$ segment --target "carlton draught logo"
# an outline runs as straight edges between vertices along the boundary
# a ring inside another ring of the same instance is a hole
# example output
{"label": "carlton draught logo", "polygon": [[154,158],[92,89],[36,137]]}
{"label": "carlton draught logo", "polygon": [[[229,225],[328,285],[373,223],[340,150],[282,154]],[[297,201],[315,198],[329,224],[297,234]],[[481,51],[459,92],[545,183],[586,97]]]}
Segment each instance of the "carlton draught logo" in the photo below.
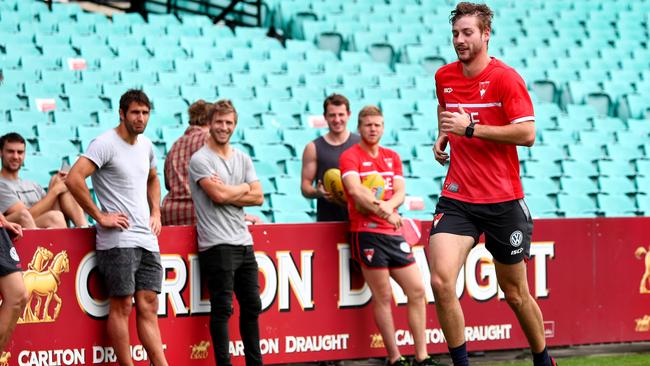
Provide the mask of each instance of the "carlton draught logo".
{"label": "carlton draught logo", "polygon": [[635,255],[638,260],[644,258],[645,271],[641,279],[640,286],[640,291],[639,289],[640,294],[650,294],[650,289],[648,286],[648,281],[650,278],[650,252],[646,248],[642,247],[638,247],[635,251]]}
{"label": "carlton draught logo", "polygon": [[207,359],[208,357],[208,351],[210,344],[210,342],[206,341],[201,341],[200,343],[196,344],[190,346],[191,352],[190,359]]}
{"label": "carlton draught logo", "polygon": [[[38,247],[34,254],[32,261],[29,263],[27,271],[23,272],[23,277],[28,299],[23,315],[18,321],[18,323],[29,323],[54,322],[57,318],[60,312],[62,304],[62,300],[57,294],[58,288],[61,282],[60,276],[64,272],[69,272],[69,260],[65,249],[55,255],[47,249],[42,247]],[[50,306],[53,299],[56,304],[51,312]]]}
{"label": "carlton draught logo", "polygon": [[384,343],[381,334],[376,333],[370,335],[370,348],[384,348]]}
{"label": "carlton draught logo", "polygon": [[0,357],[0,366],[9,366],[9,360],[11,356],[11,353],[9,352],[2,352],[1,356]]}

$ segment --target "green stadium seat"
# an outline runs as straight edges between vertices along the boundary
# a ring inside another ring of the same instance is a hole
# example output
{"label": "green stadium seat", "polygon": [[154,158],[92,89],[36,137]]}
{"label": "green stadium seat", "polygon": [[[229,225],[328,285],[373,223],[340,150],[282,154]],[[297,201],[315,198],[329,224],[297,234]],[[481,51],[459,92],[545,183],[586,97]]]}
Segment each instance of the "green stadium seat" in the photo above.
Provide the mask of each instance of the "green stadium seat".
{"label": "green stadium seat", "polygon": [[543,145],[556,146],[562,146],[574,144],[576,142],[576,138],[575,133],[571,130],[565,129],[563,130],[546,130],[538,132],[538,137],[540,141]]}
{"label": "green stadium seat", "polygon": [[242,131],[243,141],[256,145],[261,144],[274,144],[283,142],[282,141],[281,131],[276,128],[269,127],[267,128],[244,128]]}
{"label": "green stadium seat", "polygon": [[590,131],[580,131],[578,135],[579,137],[579,142],[584,145],[597,146],[603,146],[615,142],[615,137],[613,133],[607,131],[597,130],[592,130]]}
{"label": "green stadium seat", "polygon": [[627,160],[618,159],[616,160],[599,160],[597,163],[598,168],[599,176],[615,177],[620,176],[634,176],[636,173],[633,163]]}
{"label": "green stadium seat", "polygon": [[636,216],[637,208],[635,204],[634,197],[623,194],[603,194],[598,196],[598,206],[605,217],[619,217]]}
{"label": "green stadium seat", "polygon": [[258,160],[263,158],[267,159],[271,156],[276,162],[282,160],[289,159],[295,157],[294,154],[288,146],[282,145],[255,145],[253,148],[253,157]]}
{"label": "green stadium seat", "polygon": [[608,155],[615,158],[619,160],[632,160],[641,159],[647,156],[648,150],[647,146],[645,149],[646,155],[642,152],[638,145],[634,145],[625,143],[618,143],[616,144],[611,144],[606,147],[608,151]]}
{"label": "green stadium seat", "polygon": [[631,194],[636,192],[637,190],[633,181],[626,177],[622,177],[620,176],[603,176],[599,177],[600,193],[615,194]]}
{"label": "green stadium seat", "polygon": [[363,97],[368,101],[376,105],[381,103],[382,100],[389,99],[397,99],[399,95],[397,89],[391,89],[376,87],[363,87]]}
{"label": "green stadium seat", "polygon": [[432,159],[430,160],[409,160],[410,172],[411,176],[415,177],[426,178],[444,178],[446,175],[448,166],[442,166],[436,161]]}
{"label": "green stadium seat", "polygon": [[566,158],[565,153],[563,148],[559,146],[541,145],[536,145],[529,149],[530,157],[531,160],[546,161],[560,161]]}
{"label": "green stadium seat", "polygon": [[[623,130],[626,128],[621,128],[616,130],[617,143],[622,145],[633,146],[639,146],[644,144],[650,142],[650,138],[648,136],[648,131],[641,128],[637,129],[633,126],[628,130]],[[619,120],[622,124],[622,120]]]}
{"label": "green stadium seat", "polygon": [[39,153],[44,156],[65,156],[76,157],[79,153],[79,148],[74,145],[70,140],[54,140],[48,139],[47,141],[43,141],[39,140],[38,147]]}
{"label": "green stadium seat", "polygon": [[549,161],[534,161],[528,160],[524,162],[525,177],[531,177],[535,178],[540,177],[549,177],[554,178],[562,176],[562,170],[559,164],[555,162]]}
{"label": "green stadium seat", "polygon": [[526,194],[537,195],[557,195],[560,191],[558,185],[555,180],[545,177],[523,177],[521,179],[524,190]]}
{"label": "green stadium seat", "polygon": [[50,126],[54,128],[65,128],[70,129],[77,126],[94,124],[94,121],[90,114],[85,111],[55,110],[53,113],[53,121],[55,125],[39,125],[38,130],[40,135],[44,135],[40,132],[43,127],[45,136],[50,136],[47,130]]}
{"label": "green stadium seat", "polygon": [[257,175],[261,177],[271,177],[280,175],[283,173],[276,163],[271,163],[267,160],[255,160],[254,165]]}
{"label": "green stadium seat", "polygon": [[602,146],[582,145],[567,145],[568,153],[570,158],[575,160],[594,161],[607,158],[606,152]]}
{"label": "green stadium seat", "polygon": [[435,141],[431,135],[425,131],[415,130],[397,130],[396,133],[397,143],[404,145],[427,145],[430,149]]}
{"label": "green stadium seat", "polygon": [[253,99],[254,95],[253,89],[250,87],[228,86],[218,86],[218,94],[219,98],[236,99],[244,100],[245,99]]}
{"label": "green stadium seat", "polygon": [[559,194],[557,198],[559,210],[565,217],[595,217],[598,212],[598,209],[594,199],[586,195],[573,195]]}
{"label": "green stadium seat", "polygon": [[308,223],[316,221],[308,213],[300,211],[296,212],[277,211],[273,211],[272,215],[274,223]]}
{"label": "green stadium seat", "polygon": [[49,122],[48,114],[32,110],[27,111],[23,110],[10,110],[9,113],[9,121],[13,123],[20,124],[30,125],[41,124],[45,124]]}
{"label": "green stadium seat", "polygon": [[554,198],[544,195],[531,195],[527,194],[525,200],[526,203],[533,218],[552,218],[557,217],[558,213]]}
{"label": "green stadium seat", "polygon": [[598,176],[598,171],[596,166],[593,162],[589,161],[579,160],[563,160],[562,163],[562,174],[564,177],[581,178],[589,178]]}
{"label": "green stadium seat", "polygon": [[296,74],[281,73],[283,74],[266,74],[267,84],[277,88],[288,88],[300,85],[300,76]]}

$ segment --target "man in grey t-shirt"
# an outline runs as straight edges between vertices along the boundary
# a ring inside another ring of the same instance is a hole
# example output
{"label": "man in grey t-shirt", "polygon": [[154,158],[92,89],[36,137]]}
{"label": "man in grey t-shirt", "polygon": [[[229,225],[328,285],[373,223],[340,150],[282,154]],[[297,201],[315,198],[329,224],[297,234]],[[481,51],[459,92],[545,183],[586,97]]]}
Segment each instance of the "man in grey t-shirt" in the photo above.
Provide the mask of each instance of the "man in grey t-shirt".
{"label": "man in grey t-shirt", "polygon": [[[143,135],[149,119],[150,105],[148,97],[140,90],[128,90],[120,99],[120,124],[92,140],[87,150],[72,168],[66,181],[67,187],[87,213],[97,221],[96,250],[98,268],[109,293],[110,305],[107,328],[119,365],[132,365],[129,341],[128,320],[134,297],[137,310],[137,323],[138,335],[154,366],[168,365],[163,352],[157,317],[158,303],[157,293],[160,293],[163,275],[157,238],[161,228],[160,209],[160,185],[156,172],[155,158],[151,141]],[[90,175],[101,210],[93,202],[85,180]]]}
{"label": "man in grey t-shirt", "polygon": [[230,139],[237,124],[237,112],[229,100],[220,100],[213,104],[208,115],[210,135],[206,144],[191,157],[190,164],[190,188],[198,222],[197,226],[200,268],[207,281],[211,305],[210,329],[217,366],[230,366],[228,321],[232,313],[232,296],[236,294],[240,308],[240,328],[247,366],[263,365],[259,344],[259,329],[258,318],[261,311],[261,303],[259,295],[258,268],[253,249],[253,242],[244,219],[243,206],[260,206],[264,201],[262,187],[257,177],[250,157],[230,146]]}
{"label": "man in grey t-shirt", "polygon": [[0,155],[2,162],[2,167],[0,171],[0,213],[6,215],[7,220],[18,224],[25,228],[67,228],[66,219],[70,219],[77,227],[86,226],[88,222],[81,208],[68,191],[64,183],[68,171],[60,171],[51,178],[47,192],[36,182],[22,179],[19,174],[26,156],[26,141],[19,133],[11,132],[0,137]]}

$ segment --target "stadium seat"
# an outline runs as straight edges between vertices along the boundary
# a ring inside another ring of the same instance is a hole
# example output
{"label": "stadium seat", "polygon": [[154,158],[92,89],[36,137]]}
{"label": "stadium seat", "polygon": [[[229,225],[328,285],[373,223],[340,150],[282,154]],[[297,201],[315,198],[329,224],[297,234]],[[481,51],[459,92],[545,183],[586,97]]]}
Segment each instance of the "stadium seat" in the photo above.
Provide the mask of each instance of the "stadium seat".
{"label": "stadium seat", "polygon": [[599,210],[598,209],[594,200],[590,197],[586,195],[579,195],[561,194],[557,196],[558,206],[558,210],[562,213],[564,217],[595,217]]}
{"label": "stadium seat", "polygon": [[603,213],[605,217],[616,217],[635,216],[637,211],[638,211],[633,196],[622,194],[604,194],[598,195],[598,202],[599,210]]}
{"label": "stadium seat", "polygon": [[626,177],[622,176],[600,176],[599,179],[600,193],[613,194],[634,194],[637,190],[633,181]]}
{"label": "stadium seat", "polygon": [[555,203],[555,199],[551,197],[544,195],[529,195],[528,191],[526,196],[525,201],[529,209],[530,213],[533,218],[550,218],[557,217],[558,211]]}

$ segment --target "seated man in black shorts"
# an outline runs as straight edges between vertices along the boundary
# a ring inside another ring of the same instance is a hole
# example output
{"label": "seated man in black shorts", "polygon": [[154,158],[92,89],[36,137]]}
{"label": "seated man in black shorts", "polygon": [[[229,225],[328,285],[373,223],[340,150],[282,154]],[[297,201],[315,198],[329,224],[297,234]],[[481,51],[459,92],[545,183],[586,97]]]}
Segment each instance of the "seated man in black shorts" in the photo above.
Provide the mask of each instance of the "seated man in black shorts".
{"label": "seated man in black shorts", "polygon": [[18,255],[12,243],[11,236],[15,239],[22,237],[22,228],[17,224],[7,221],[4,215],[0,214],[0,294],[2,298],[2,302],[0,305],[0,354],[3,351],[10,338],[19,317],[22,313],[27,301],[20,263]]}

